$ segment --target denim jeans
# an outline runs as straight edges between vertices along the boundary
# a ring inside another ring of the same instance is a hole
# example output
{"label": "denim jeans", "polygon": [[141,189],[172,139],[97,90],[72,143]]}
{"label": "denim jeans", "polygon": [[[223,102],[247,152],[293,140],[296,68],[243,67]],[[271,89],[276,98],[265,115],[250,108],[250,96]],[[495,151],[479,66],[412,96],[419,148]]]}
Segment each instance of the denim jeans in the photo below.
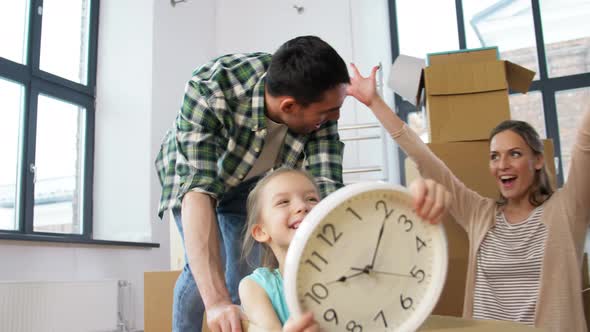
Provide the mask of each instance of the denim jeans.
{"label": "denim jeans", "polygon": [[[225,262],[225,282],[234,304],[239,304],[238,287],[241,279],[251,273],[253,269],[241,257],[241,249],[244,231],[246,227],[246,201],[248,193],[259,178],[254,178],[244,182],[225,194],[216,209],[217,220],[219,228],[221,257]],[[173,303],[173,332],[200,332],[205,308],[193,275],[188,263],[185,246],[185,265],[175,285]],[[184,236],[182,226],[180,208],[173,210],[174,218],[184,244]],[[259,262],[259,250],[256,246],[248,260],[252,262]]]}

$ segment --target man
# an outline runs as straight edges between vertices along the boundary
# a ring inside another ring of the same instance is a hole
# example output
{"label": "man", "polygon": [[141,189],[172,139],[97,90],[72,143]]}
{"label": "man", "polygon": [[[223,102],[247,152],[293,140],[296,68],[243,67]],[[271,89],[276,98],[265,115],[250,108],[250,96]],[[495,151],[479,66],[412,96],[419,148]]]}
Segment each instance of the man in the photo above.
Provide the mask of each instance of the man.
{"label": "man", "polygon": [[316,179],[324,196],[342,186],[342,156],[344,144],[340,141],[337,129],[340,108],[346,96],[346,88],[350,80],[345,63],[332,47],[317,37],[306,36],[294,38],[282,45],[274,55],[260,53],[225,55],[205,64],[195,71],[187,86],[183,103],[173,128],[165,136],[156,164],[162,187],[162,196],[159,209],[160,218],[167,209],[171,209],[183,240],[187,262],[176,284],[173,311],[173,331],[201,331],[203,311],[207,311],[207,324],[212,331],[240,331],[240,312],[237,288],[240,280],[252,270],[240,257],[242,231],[245,227],[245,200],[252,185],[268,170],[278,166],[305,167]]}

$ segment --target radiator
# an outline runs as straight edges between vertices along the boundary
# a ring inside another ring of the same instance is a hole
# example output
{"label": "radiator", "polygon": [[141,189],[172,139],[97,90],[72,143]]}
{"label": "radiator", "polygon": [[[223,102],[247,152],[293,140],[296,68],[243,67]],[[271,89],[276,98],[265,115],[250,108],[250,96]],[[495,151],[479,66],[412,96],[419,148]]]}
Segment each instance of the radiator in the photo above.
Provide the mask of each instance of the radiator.
{"label": "radiator", "polygon": [[47,282],[0,282],[0,332],[100,332],[127,331],[127,322],[125,318],[125,302],[129,303],[130,293],[130,286],[128,282],[113,280],[103,281]]}

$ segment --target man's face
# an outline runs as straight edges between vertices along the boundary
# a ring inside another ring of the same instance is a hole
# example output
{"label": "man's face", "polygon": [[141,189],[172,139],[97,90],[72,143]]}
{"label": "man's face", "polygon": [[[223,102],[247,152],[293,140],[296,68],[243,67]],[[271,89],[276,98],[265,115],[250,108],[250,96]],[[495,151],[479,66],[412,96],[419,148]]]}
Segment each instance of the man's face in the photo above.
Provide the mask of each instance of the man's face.
{"label": "man's face", "polygon": [[335,87],[325,92],[322,100],[318,102],[312,103],[304,107],[298,104],[294,104],[292,111],[286,112],[283,118],[284,123],[292,130],[300,134],[308,134],[320,128],[325,122],[333,120],[338,120],[340,115],[340,109],[346,96],[346,84],[340,84]]}

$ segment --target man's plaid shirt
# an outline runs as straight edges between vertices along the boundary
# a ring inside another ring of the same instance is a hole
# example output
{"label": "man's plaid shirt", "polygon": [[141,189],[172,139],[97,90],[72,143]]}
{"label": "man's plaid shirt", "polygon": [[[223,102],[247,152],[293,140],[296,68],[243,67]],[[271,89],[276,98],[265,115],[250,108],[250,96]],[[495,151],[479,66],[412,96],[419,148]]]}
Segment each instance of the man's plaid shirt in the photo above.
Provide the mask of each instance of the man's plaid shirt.
{"label": "man's plaid shirt", "polygon": [[[187,85],[182,105],[174,126],[165,136],[155,163],[162,188],[159,212],[160,218],[167,209],[180,207],[183,196],[190,191],[205,192],[219,200],[225,192],[239,184],[251,169],[261,150],[267,133],[266,125],[264,95],[264,77],[272,56],[265,53],[223,55],[198,68]],[[304,166],[316,180],[323,197],[342,186],[342,157],[344,144],[340,141],[336,121],[326,123],[316,131],[305,136],[288,131],[278,158],[281,166],[300,168]]]}

